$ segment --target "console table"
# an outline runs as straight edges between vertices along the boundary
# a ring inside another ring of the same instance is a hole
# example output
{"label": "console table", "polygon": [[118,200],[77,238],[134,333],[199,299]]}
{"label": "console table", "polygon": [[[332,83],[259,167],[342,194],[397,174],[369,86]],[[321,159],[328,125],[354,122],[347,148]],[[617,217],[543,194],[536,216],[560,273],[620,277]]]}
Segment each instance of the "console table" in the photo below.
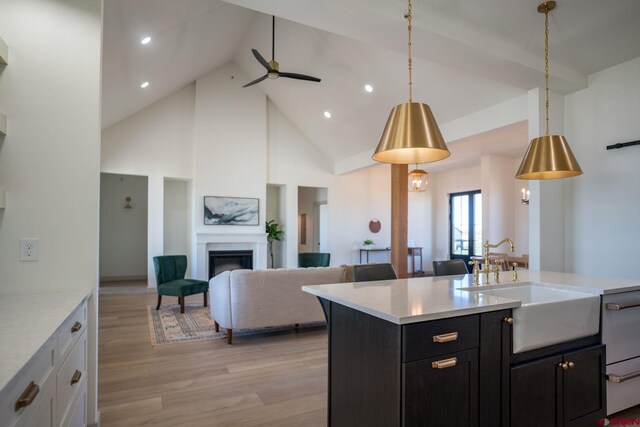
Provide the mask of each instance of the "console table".
{"label": "console table", "polygon": [[361,248],[360,251],[360,264],[363,264],[363,254],[366,254],[366,263],[369,263],[369,253],[372,252],[387,252],[389,255],[389,263],[390,261],[390,248],[370,249],[365,249]]}
{"label": "console table", "polygon": [[[408,277],[413,277],[417,271],[423,271],[422,268],[423,261],[422,258],[422,247],[408,247],[408,255],[411,257],[410,268],[409,272],[410,276]],[[416,256],[419,260],[419,267],[417,270],[415,267],[415,260]]]}

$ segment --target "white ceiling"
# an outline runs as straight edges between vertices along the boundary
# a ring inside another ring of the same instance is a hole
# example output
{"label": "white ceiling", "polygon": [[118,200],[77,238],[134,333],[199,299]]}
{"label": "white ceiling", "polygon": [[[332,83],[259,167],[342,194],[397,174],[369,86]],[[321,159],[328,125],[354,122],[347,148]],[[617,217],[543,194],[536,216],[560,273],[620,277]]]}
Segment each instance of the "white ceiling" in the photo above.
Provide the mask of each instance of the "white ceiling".
{"label": "white ceiling", "polygon": [[[263,90],[280,110],[334,161],[374,148],[392,106],[407,100],[406,25],[401,16],[407,5],[403,0],[179,0],[106,0],[104,16],[103,87],[103,128],[108,126],[145,107],[233,59],[250,81],[265,73],[249,50],[256,47],[268,60],[271,54],[271,14],[276,14],[276,59],[280,62],[281,70],[309,74],[322,78],[321,84],[283,79],[265,81],[247,90]],[[544,18],[536,12],[537,0],[414,0],[414,100],[428,103],[441,124],[517,96],[544,82],[543,41]],[[640,56],[640,0],[559,0],[557,9],[550,14],[552,89],[564,94],[587,86],[587,74]],[[455,159],[480,147],[500,151],[503,145],[491,145],[497,139],[479,135],[475,140],[459,141],[451,147]],[[141,47],[139,40],[147,34],[153,37],[151,45]],[[365,82],[375,86],[372,95],[362,89]],[[143,91],[138,85],[147,79],[152,83]],[[334,116],[328,121],[321,113],[330,110]],[[518,128],[526,147],[526,131]],[[511,155],[524,148],[512,147]],[[452,158],[448,164],[459,166]],[[497,136],[509,134],[505,129]]]}

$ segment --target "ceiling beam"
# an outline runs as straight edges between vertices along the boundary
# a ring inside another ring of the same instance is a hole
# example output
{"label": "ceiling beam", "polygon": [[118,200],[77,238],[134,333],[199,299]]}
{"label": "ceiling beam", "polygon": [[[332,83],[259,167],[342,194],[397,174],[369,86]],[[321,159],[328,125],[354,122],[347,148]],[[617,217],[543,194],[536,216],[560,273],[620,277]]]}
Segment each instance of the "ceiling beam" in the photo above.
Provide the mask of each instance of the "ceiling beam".
{"label": "ceiling beam", "polygon": [[[413,20],[412,42],[412,53],[416,57],[527,90],[540,86],[544,81],[544,62],[542,56],[534,55],[508,43],[490,38],[473,28],[464,27],[443,16],[431,13]],[[368,2],[364,0],[269,0],[223,0],[229,3],[286,19],[305,25],[389,49],[404,52],[407,44],[405,24],[402,18],[402,10],[397,10],[397,2]],[[564,94],[588,87],[587,75],[552,61],[550,83],[553,91]]]}

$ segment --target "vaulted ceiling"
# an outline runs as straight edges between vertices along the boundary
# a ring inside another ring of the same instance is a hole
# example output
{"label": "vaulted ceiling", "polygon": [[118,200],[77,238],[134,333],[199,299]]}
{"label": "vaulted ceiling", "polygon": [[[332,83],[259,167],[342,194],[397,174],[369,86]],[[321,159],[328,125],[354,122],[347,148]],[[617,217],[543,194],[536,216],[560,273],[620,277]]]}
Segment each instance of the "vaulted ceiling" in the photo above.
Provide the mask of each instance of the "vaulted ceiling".
{"label": "vaulted ceiling", "polygon": [[[194,0],[105,0],[103,67],[103,127],[107,127],[158,100],[229,61],[234,61],[250,81],[265,73],[249,50],[256,47],[268,60],[271,55],[271,14],[276,15],[276,57],[282,70],[314,75],[322,78],[321,84],[284,79],[267,80],[247,90],[260,90],[334,161],[374,149],[391,107],[407,100],[406,24],[402,17],[407,5],[404,0]],[[544,83],[544,18],[536,12],[537,0],[413,0],[414,100],[428,103],[442,124],[518,96]],[[639,0],[559,0],[557,9],[550,14],[552,90],[565,94],[586,87],[588,74],[640,56],[640,30],[636,21],[640,11]],[[485,148],[487,152],[516,153],[526,146],[526,128],[520,124],[490,136],[480,135],[477,140],[459,142]],[[148,46],[141,46],[139,40],[147,34],[154,38]],[[373,85],[373,93],[364,92],[364,83]],[[152,82],[146,90],[139,89],[143,80]],[[333,113],[330,120],[323,116],[324,110]]]}

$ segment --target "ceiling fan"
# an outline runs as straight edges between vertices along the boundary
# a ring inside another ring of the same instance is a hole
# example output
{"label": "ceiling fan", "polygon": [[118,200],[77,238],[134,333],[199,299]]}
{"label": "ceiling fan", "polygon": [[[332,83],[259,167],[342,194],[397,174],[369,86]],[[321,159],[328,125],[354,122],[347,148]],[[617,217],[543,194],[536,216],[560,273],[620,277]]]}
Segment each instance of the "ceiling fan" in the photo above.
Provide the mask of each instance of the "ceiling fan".
{"label": "ceiling fan", "polygon": [[274,59],[275,55],[275,15],[272,18],[272,61],[267,62],[259,52],[255,49],[251,49],[257,61],[266,68],[267,72],[265,75],[243,86],[244,87],[248,87],[258,83],[266,79],[266,78],[275,79],[282,77],[316,82],[320,82],[322,79],[306,75],[279,71],[279,63]]}

